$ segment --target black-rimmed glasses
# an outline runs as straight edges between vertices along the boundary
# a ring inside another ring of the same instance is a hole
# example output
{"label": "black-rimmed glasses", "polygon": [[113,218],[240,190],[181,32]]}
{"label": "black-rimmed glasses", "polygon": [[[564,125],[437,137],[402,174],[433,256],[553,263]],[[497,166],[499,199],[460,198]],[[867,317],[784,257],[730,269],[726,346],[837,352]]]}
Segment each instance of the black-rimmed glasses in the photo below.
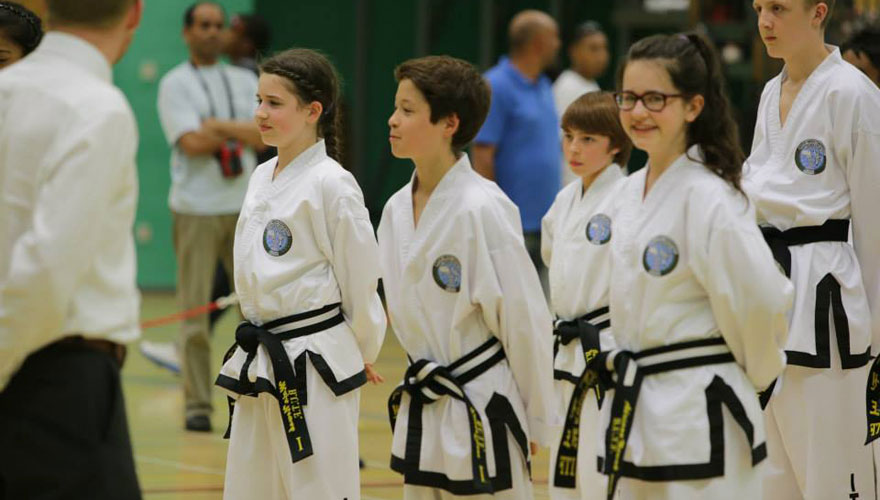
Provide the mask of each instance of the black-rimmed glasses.
{"label": "black-rimmed glasses", "polygon": [[667,99],[671,98],[682,97],[682,94],[666,94],[654,91],[650,91],[640,95],[629,91],[614,93],[615,100],[619,109],[625,111],[629,111],[633,110],[637,102],[641,101],[646,109],[650,111],[659,112],[665,108]]}

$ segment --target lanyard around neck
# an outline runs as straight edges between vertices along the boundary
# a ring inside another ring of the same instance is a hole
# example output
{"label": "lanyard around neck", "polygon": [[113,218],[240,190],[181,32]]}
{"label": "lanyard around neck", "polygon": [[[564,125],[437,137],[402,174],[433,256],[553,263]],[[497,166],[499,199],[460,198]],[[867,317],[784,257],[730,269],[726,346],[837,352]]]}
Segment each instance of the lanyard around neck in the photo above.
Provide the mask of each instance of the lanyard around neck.
{"label": "lanyard around neck", "polygon": [[[190,60],[190,64],[200,84],[205,92],[208,101],[210,117],[215,118],[218,116],[217,115],[209,88],[203,76],[196,65]],[[220,65],[219,70],[224,87],[230,110],[230,118],[234,120],[235,118],[235,113],[233,97],[231,86],[225,71]]]}

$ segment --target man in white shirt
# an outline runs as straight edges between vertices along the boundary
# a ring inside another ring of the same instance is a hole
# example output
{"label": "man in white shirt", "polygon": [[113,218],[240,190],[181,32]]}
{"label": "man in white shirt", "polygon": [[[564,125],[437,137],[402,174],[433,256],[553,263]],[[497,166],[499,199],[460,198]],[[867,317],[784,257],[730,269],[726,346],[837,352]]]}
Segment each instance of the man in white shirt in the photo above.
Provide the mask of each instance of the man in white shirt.
{"label": "man in white shirt", "polygon": [[[172,146],[170,206],[173,216],[173,236],[178,269],[177,279],[179,308],[186,310],[210,303],[217,261],[222,261],[228,276],[232,277],[232,249],[235,226],[251,173],[255,167],[255,149],[263,147],[253,116],[256,104],[257,78],[251,71],[219,63],[226,14],[220,6],[211,2],[198,2],[185,11],[183,35],[189,49],[190,58],[169,71],[160,82],[158,101],[159,118],[168,143]],[[212,373],[210,363],[209,322],[205,315],[183,320],[179,345],[185,401],[185,425],[189,431],[210,431]]]}
{"label": "man in white shirt", "polygon": [[[577,27],[569,43],[568,50],[571,67],[562,72],[553,84],[553,93],[558,116],[560,120],[565,111],[572,102],[585,93],[601,90],[596,81],[605,71],[609,63],[608,40],[598,23],[591,21],[587,21]],[[561,164],[562,187],[577,179],[563,160]]]}
{"label": "man in white shirt", "polygon": [[142,0],[47,0],[52,29],[29,57],[0,73],[0,371],[0,498],[46,498],[141,499],[132,455],[119,372],[126,351],[123,345],[138,338],[139,295],[135,283],[135,246],[132,235],[137,193],[135,158],[137,143],[136,121],[125,97],[112,83],[112,65],[123,56],[141,19]]}

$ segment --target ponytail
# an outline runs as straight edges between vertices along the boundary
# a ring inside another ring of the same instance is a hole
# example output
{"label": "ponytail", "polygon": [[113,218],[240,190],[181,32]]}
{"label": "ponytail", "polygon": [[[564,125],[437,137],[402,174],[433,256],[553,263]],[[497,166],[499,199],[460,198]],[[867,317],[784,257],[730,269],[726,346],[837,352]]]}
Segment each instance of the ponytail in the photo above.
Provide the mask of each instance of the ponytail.
{"label": "ponytail", "polygon": [[694,122],[687,126],[687,148],[698,144],[704,156],[703,164],[739,192],[743,192],[741,186],[742,166],[746,158],[740,147],[738,128],[732,116],[732,111],[725,88],[718,55],[708,40],[696,33],[675,35],[656,35],[638,41],[631,47],[619,74],[618,85],[622,82],[623,70],[630,61],[656,59],[663,63],[674,86],[688,99],[701,94],[706,102],[703,109]]}
{"label": "ponytail", "polygon": [[686,36],[698,51],[704,62],[707,69],[707,76],[703,94],[705,101],[704,109],[697,118],[688,128],[688,145],[699,144],[704,154],[706,167],[741,192],[742,166],[746,158],[740,146],[738,127],[733,119],[731,106],[724,86],[725,81],[717,54],[706,39],[692,32]]}
{"label": "ponytail", "polygon": [[318,136],[324,139],[328,156],[340,163],[342,158],[341,115],[339,111],[340,87],[339,80],[336,70],[326,56],[314,50],[297,48],[287,50],[268,59],[260,65],[260,72],[280,76],[287,81],[289,89],[305,104],[319,102],[323,109],[317,125]]}

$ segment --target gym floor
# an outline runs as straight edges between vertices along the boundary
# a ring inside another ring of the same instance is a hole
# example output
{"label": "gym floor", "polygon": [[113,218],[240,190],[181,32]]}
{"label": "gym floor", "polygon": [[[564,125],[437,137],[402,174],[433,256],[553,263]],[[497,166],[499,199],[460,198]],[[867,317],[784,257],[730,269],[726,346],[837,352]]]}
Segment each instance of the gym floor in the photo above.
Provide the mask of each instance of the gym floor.
{"label": "gym floor", "polygon": [[[177,375],[151,364],[132,345],[122,374],[136,465],[145,500],[216,500],[222,498],[227,443],[222,437],[228,422],[225,395],[218,389],[214,394],[213,433],[207,434],[183,431],[182,394]],[[362,390],[360,421],[360,450],[367,467],[361,472],[362,500],[396,500],[402,498],[402,477],[389,469],[391,435],[387,418],[387,397],[402,377],[406,367],[405,356],[393,333],[389,330],[376,367],[387,381],[379,386],[366,385]],[[218,371],[224,353],[232,342],[234,329],[239,319],[233,312],[227,312],[218,324],[212,343],[213,369]],[[174,293],[159,292],[144,292],[141,319],[146,320],[177,312]],[[548,452],[544,449],[533,460],[533,475],[536,499],[549,499],[546,487]],[[154,341],[173,341],[177,336],[178,324],[144,330],[143,338]]]}

